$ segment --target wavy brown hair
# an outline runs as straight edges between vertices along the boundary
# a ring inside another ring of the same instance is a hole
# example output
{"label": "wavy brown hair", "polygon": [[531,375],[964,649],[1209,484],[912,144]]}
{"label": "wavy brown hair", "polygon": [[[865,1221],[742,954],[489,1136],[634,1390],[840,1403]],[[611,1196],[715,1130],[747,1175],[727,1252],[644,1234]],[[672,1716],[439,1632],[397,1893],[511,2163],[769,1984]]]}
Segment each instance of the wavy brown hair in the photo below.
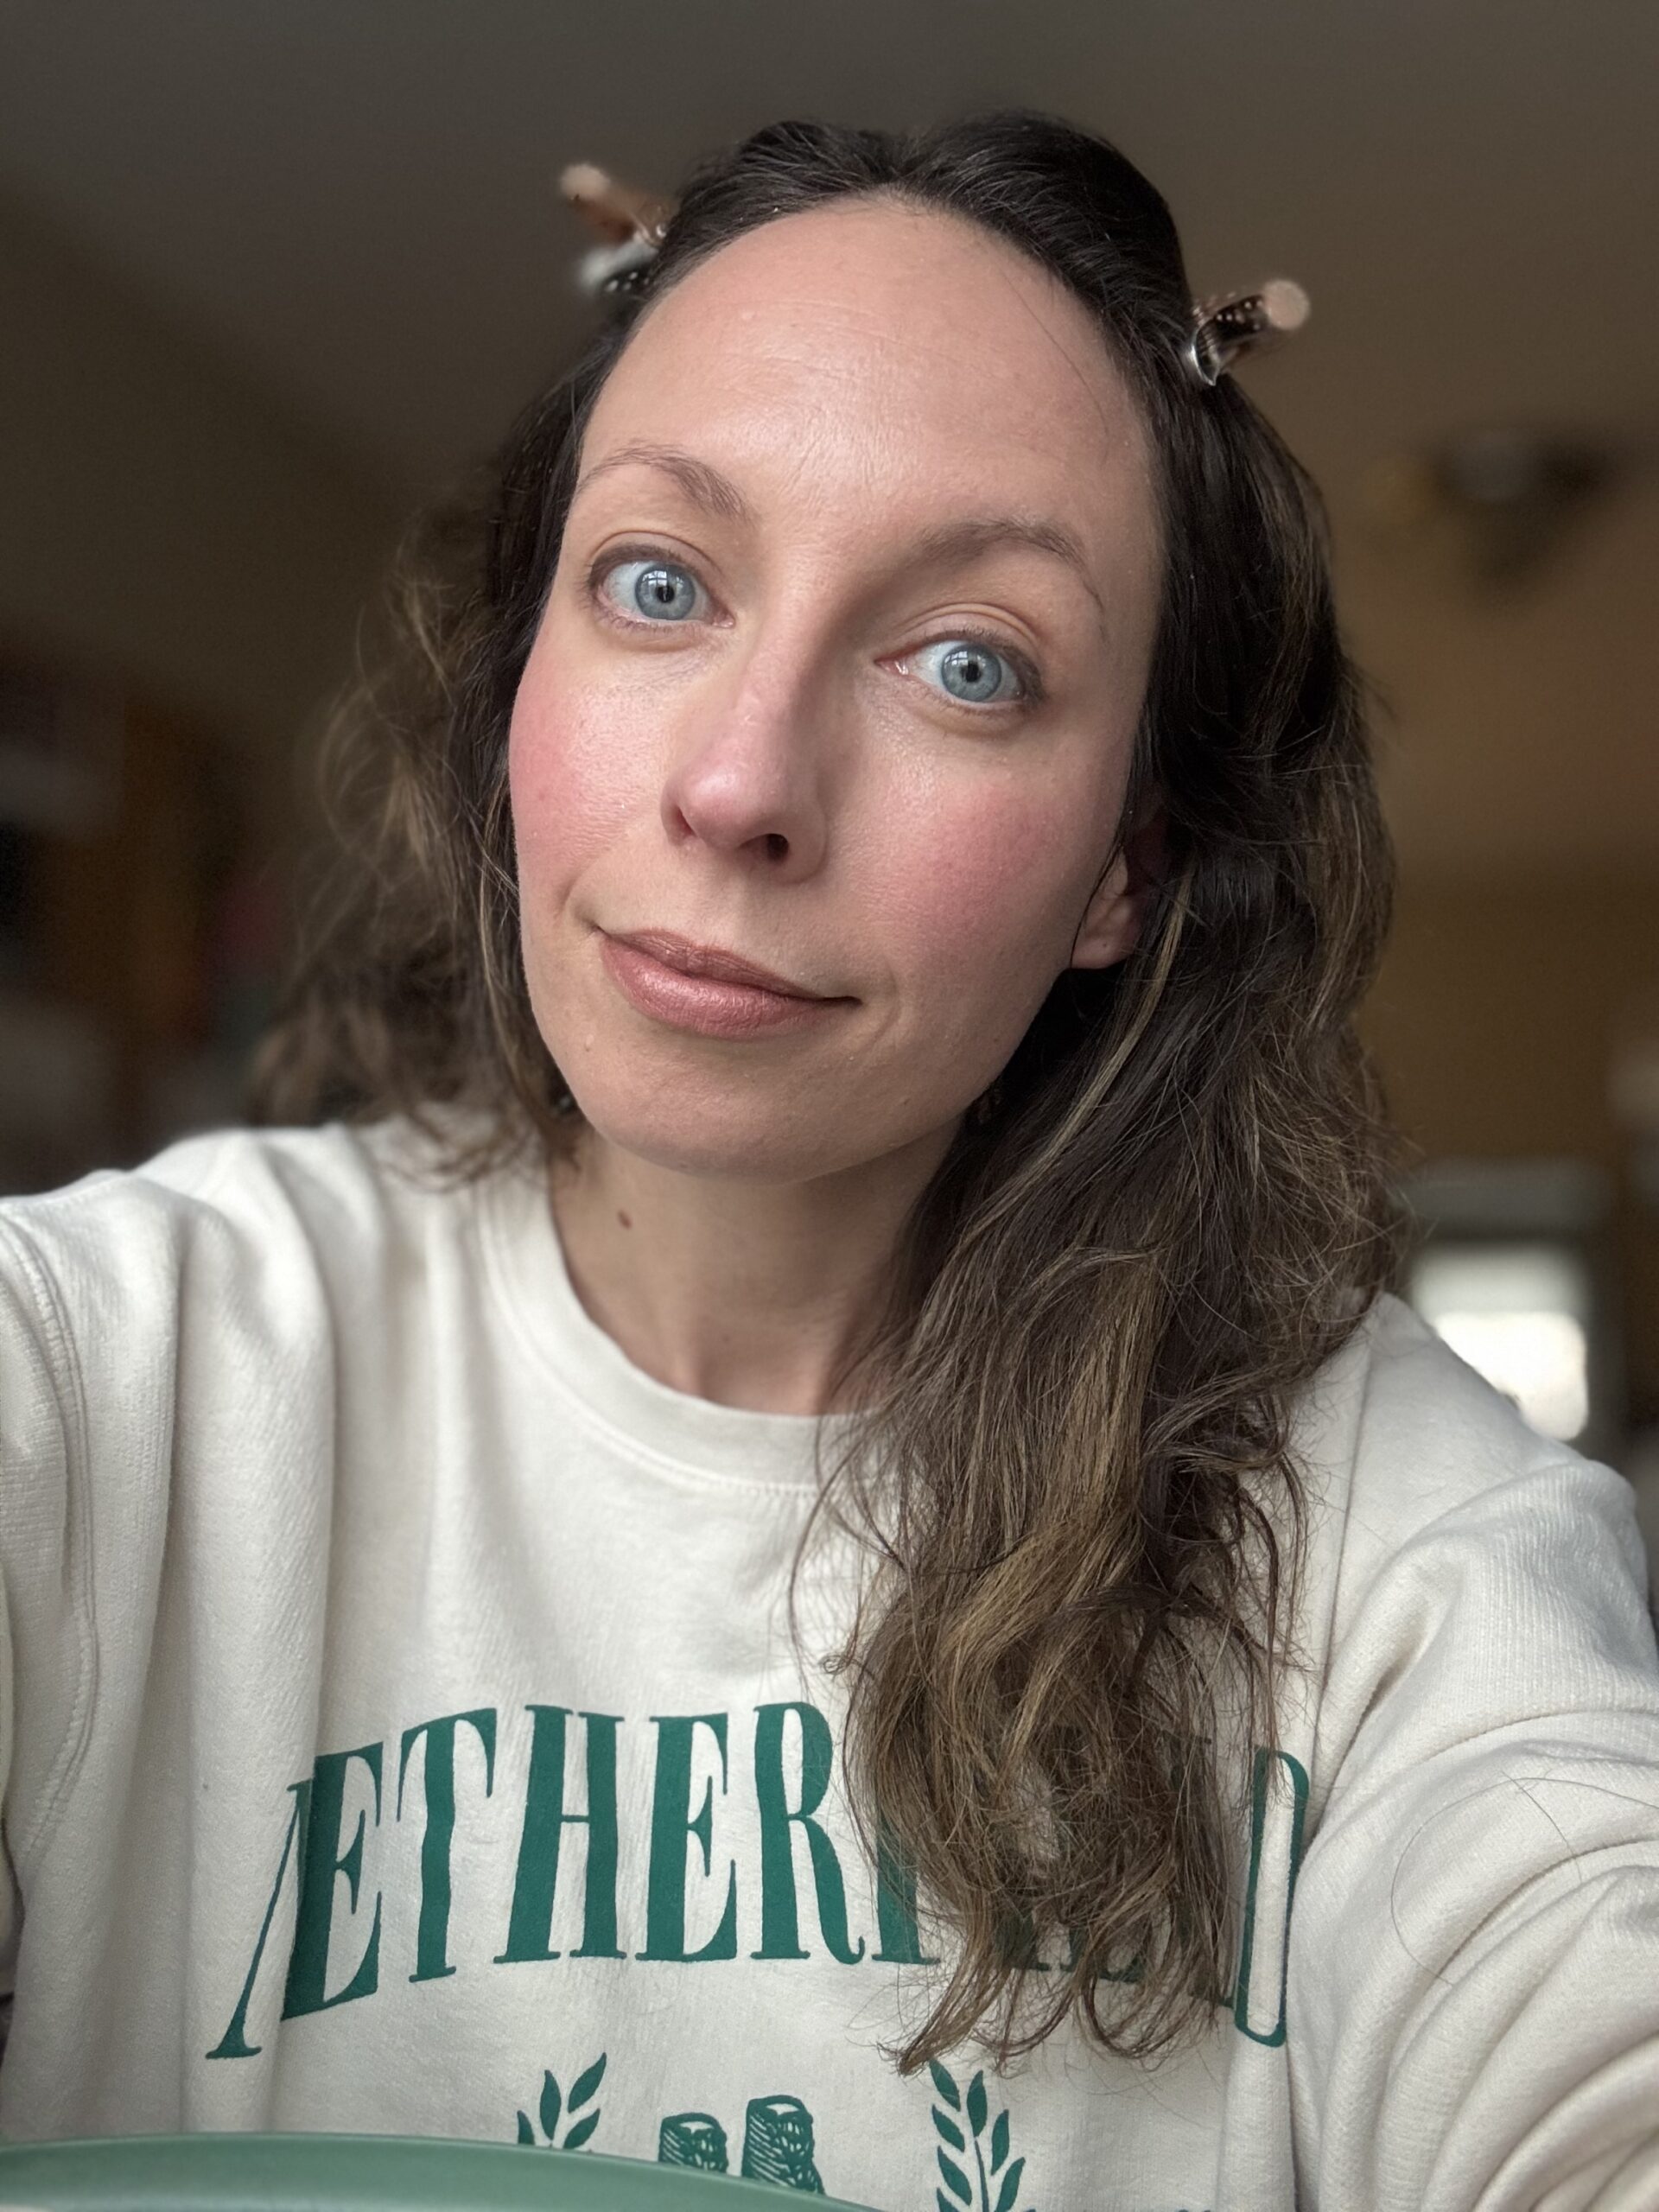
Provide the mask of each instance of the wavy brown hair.
{"label": "wavy brown hair", "polygon": [[1160,620],[1122,820],[1162,810],[1167,859],[1134,953],[1109,971],[1066,970],[911,1212],[894,1255],[886,1306],[848,1356],[830,1401],[866,1409],[817,1501],[863,1535],[874,1567],[836,1665],[849,1677],[844,1756],[861,1840],[908,1861],[931,1922],[955,1938],[944,1991],[896,2056],[906,2071],[975,2036],[1003,2063],[1072,2016],[1109,2051],[1147,2060],[1205,2031],[1232,1965],[1240,1768],[1221,1718],[1230,1682],[1256,1741],[1272,1745],[1280,1669],[1294,1663],[1306,1508],[1291,1427],[1298,1395],[1396,1280],[1408,1232],[1397,1188],[1401,1151],[1353,1023],[1386,934],[1394,880],[1355,674],[1339,643],[1317,496],[1270,426],[1230,376],[1206,389],[1185,362],[1192,308],[1177,233],[1163,199],[1117,150],[1058,118],[1002,109],[903,134],[780,122],[696,168],[639,291],[616,298],[579,360],[524,414],[491,465],[425,523],[397,569],[391,649],[339,708],[320,764],[328,836],[316,843],[291,977],[254,1067],[253,1118],[268,1123],[409,1116],[435,1141],[441,1174],[467,1180],[522,1154],[568,1160],[584,1127],[533,1020],[523,967],[505,761],[508,715],[555,569],[589,410],[642,315],[690,269],[752,226],[847,195],[873,195],[975,221],[1053,274],[1084,306],[1147,421],[1160,465],[1164,570]]}

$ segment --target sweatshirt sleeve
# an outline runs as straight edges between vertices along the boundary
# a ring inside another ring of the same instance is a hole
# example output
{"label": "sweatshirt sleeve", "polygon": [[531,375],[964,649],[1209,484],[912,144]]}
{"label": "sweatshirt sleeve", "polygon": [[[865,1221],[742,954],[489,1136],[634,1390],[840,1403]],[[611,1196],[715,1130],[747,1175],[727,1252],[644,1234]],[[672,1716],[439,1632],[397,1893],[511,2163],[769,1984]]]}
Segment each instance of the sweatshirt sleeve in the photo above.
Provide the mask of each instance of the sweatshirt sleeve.
{"label": "sweatshirt sleeve", "polygon": [[[1516,1421],[1508,1477],[1478,1489],[1388,1548],[1334,1640],[1320,1708],[1319,1764],[1330,1778],[1296,1885],[1286,1983],[1299,2204],[1316,2212],[1648,2212],[1659,2209],[1659,1663],[1632,1492],[1614,1471],[1524,1432]],[[1433,1451],[1430,1421],[1417,1441]]]}
{"label": "sweatshirt sleeve", "polygon": [[83,1746],[91,1688],[92,1641],[84,1489],[73,1479],[80,1402],[79,1376],[54,1289],[30,1241],[16,1224],[0,1216],[0,2050],[9,2029],[28,1866],[45,1844]]}

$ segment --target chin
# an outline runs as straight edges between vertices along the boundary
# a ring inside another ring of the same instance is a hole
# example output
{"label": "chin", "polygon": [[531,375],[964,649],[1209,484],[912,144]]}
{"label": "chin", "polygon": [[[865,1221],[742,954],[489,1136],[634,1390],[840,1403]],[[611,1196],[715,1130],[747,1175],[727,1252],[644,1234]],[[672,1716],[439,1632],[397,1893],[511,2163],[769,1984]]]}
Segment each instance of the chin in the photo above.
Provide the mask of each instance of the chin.
{"label": "chin", "polygon": [[607,1147],[667,1173],[759,1184],[798,1183],[857,1167],[893,1148],[903,1135],[861,1130],[849,1108],[857,1102],[826,1095],[822,1085],[805,1101],[735,1072],[723,1090],[707,1075],[678,1089],[648,1078],[608,1077],[589,1069],[579,1084],[565,1075],[588,1130]]}
{"label": "chin", "polygon": [[880,1084],[848,1081],[844,1090],[822,1078],[793,1080],[784,1070],[768,1080],[758,1071],[734,1071],[724,1079],[709,1071],[671,1080],[652,1071],[588,1067],[576,1080],[559,1064],[586,1124],[602,1143],[661,1170],[745,1184],[807,1184],[834,1174],[850,1174],[918,1146],[943,1154],[960,1122],[960,1109],[946,1098],[918,1120],[915,1101],[904,1122],[877,1113]]}

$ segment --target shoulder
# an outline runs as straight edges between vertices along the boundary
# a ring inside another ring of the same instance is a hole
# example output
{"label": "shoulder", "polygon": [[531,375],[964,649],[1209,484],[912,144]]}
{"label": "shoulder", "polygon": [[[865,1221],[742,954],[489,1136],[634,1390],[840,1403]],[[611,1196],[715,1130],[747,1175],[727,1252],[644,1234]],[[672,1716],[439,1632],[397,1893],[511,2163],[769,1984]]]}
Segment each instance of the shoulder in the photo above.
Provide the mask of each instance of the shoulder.
{"label": "shoulder", "polygon": [[406,1323],[419,1330],[427,1249],[471,1211],[466,1185],[435,1186],[429,1141],[401,1119],[371,1126],[218,1129],[173,1143],[136,1168],[98,1171],[54,1191],[0,1200],[0,1530],[15,1547],[21,1521],[48,1527],[64,1516],[40,1501],[99,1492],[124,1501],[162,1493],[193,1452],[237,1464],[251,1438],[283,1437],[286,1452],[306,1433],[323,1465],[343,1354],[364,1355]]}
{"label": "shoulder", "polygon": [[1360,1348],[1363,1384],[1357,1408],[1357,1461],[1368,1487],[1384,1483],[1396,1514],[1407,1522],[1434,1516],[1516,1477],[1553,1464],[1582,1459],[1572,1447],[1530,1426],[1516,1404],[1461,1357],[1402,1299],[1386,1294],[1376,1300],[1365,1319]]}
{"label": "shoulder", "polygon": [[435,1148],[410,1122],[397,1117],[363,1127],[333,1122],[318,1127],[219,1128],[181,1139],[133,1169],[100,1169],[53,1191],[0,1199],[0,1236],[66,1254],[91,1243],[105,1265],[134,1238],[155,1247],[183,1249],[196,1239],[290,1224],[366,1223],[441,1194],[431,1181]]}
{"label": "shoulder", "polygon": [[1298,1439],[1319,1492],[1351,1520],[1357,1517],[1394,1543],[1445,1516],[1486,1498],[1516,1479],[1550,1469],[1595,1467],[1571,1446],[1532,1427],[1514,1402],[1452,1350],[1403,1300],[1385,1293],[1373,1302],[1341,1351],[1313,1377],[1297,1408]]}
{"label": "shoulder", "polygon": [[54,1191],[0,1200],[0,1289],[14,1332],[24,1320],[54,1362],[143,1346],[151,1354],[192,1320],[230,1326],[253,1309],[289,1308],[296,1320],[306,1306],[328,1302],[329,1287],[396,1268],[424,1215],[456,1205],[456,1195],[430,1183],[431,1145],[401,1118],[368,1126],[217,1129],[175,1142],[135,1169],[101,1169]]}
{"label": "shoulder", "polygon": [[1309,1394],[1303,1431],[1314,1489],[1330,1510],[1322,1540],[1327,1569],[1330,1649],[1351,1653],[1421,1649],[1450,1614],[1497,1638],[1492,1624],[1550,1618],[1619,1623],[1618,1635],[1648,1669],[1653,1665],[1649,1568],[1630,1483],[1615,1470],[1530,1426],[1513,1402],[1460,1357],[1399,1298],[1382,1296]]}

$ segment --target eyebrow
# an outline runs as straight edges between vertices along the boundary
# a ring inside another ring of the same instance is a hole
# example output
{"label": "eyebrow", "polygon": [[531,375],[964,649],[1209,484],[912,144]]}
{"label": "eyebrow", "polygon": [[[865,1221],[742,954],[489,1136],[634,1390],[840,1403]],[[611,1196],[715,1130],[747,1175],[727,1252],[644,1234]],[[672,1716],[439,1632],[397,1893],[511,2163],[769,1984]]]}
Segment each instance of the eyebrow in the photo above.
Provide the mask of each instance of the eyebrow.
{"label": "eyebrow", "polygon": [[693,503],[724,518],[752,527],[756,518],[747,500],[735,485],[719,470],[677,447],[632,441],[595,463],[582,474],[572,494],[572,501],[596,480],[624,466],[642,465],[656,467],[672,477]]}
{"label": "eyebrow", "polygon": [[[938,567],[965,563],[999,544],[1012,544],[1046,553],[1071,568],[1095,605],[1104,629],[1109,630],[1109,618],[1080,539],[1067,525],[1050,518],[994,514],[961,517],[928,528],[913,542],[912,556],[918,563]],[[616,469],[631,465],[650,466],[670,475],[694,504],[721,518],[753,528],[758,518],[741,489],[720,470],[677,447],[631,441],[585,470],[572,493],[572,501],[597,480]]]}

